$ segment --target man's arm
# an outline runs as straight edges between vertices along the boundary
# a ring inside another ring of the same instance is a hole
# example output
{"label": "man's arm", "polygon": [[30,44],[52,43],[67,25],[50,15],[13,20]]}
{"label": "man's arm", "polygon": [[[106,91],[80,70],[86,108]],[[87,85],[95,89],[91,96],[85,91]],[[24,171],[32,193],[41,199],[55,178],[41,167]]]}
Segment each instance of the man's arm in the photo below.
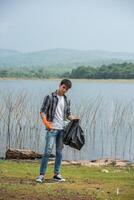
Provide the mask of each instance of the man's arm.
{"label": "man's arm", "polygon": [[79,120],[79,117],[72,115],[70,105],[70,101],[68,101],[68,105],[67,114],[67,119],[71,121],[74,120]]}
{"label": "man's arm", "polygon": [[52,128],[52,123],[47,120],[46,116],[47,110],[49,106],[50,102],[49,95],[45,96],[40,112],[40,115],[44,124],[45,125],[47,129],[51,130]]}
{"label": "man's arm", "polygon": [[48,130],[50,130],[54,127],[52,127],[52,123],[48,121],[45,114],[41,112],[40,111],[40,115],[44,124]]}
{"label": "man's arm", "polygon": [[40,112],[45,114],[46,115],[48,108],[50,104],[50,99],[49,95],[46,95],[44,98],[40,111]]}

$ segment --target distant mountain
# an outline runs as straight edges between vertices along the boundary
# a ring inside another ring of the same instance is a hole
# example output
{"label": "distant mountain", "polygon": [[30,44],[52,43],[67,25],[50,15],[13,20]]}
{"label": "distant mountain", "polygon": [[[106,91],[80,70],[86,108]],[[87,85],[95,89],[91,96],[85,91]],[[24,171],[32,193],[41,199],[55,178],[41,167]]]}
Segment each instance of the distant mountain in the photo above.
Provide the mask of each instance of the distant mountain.
{"label": "distant mountain", "polygon": [[84,51],[80,50],[64,49],[53,49],[28,53],[22,53],[17,51],[0,49],[0,67],[23,67],[27,66],[28,67],[36,67],[40,66],[47,67],[75,67],[83,65],[86,66],[91,66],[95,67],[100,66],[103,64],[120,63],[126,62],[130,62],[134,63],[134,53],[128,53],[112,52],[97,50],[90,50]]}
{"label": "distant mountain", "polygon": [[7,57],[17,55],[15,56],[22,54],[18,51],[6,49],[0,49],[0,58],[6,58]]}

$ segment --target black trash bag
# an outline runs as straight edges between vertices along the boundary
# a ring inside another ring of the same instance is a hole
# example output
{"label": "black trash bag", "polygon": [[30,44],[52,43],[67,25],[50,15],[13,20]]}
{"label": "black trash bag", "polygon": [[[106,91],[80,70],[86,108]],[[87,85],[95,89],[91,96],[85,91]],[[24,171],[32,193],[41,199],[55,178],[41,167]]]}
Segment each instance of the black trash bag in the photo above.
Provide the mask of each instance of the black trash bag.
{"label": "black trash bag", "polygon": [[65,126],[63,138],[63,143],[66,145],[68,145],[73,148],[80,150],[82,148],[85,143],[85,139],[82,128],[81,128],[79,124],[79,120],[72,120],[71,123],[70,121],[66,127]]}

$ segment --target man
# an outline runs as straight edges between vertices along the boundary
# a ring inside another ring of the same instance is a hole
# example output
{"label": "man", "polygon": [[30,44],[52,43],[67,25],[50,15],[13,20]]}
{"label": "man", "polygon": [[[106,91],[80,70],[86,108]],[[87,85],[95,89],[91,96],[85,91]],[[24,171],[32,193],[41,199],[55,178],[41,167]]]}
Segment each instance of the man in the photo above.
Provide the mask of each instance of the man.
{"label": "man", "polygon": [[60,175],[60,171],[62,159],[62,152],[63,144],[62,140],[63,134],[64,123],[66,119],[70,120],[78,119],[78,118],[72,115],[70,109],[70,102],[67,98],[65,94],[72,86],[72,85],[71,81],[67,79],[63,79],[60,84],[58,89],[50,95],[45,96],[42,107],[41,108],[40,114],[43,122],[46,127],[47,131],[46,138],[46,143],[44,153],[41,161],[40,170],[40,175],[36,178],[36,182],[38,182],[42,183],[44,180],[45,175],[48,163],[49,157],[51,153],[54,143],[55,141],[56,145],[56,155],[54,169],[54,174],[53,179],[57,181],[65,181],[65,179]]}

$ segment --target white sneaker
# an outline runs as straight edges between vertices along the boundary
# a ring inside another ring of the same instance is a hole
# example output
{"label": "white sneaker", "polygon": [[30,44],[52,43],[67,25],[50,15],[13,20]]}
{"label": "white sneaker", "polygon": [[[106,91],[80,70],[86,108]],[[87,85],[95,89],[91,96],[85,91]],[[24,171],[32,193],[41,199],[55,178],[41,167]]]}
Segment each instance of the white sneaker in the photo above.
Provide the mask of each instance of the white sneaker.
{"label": "white sneaker", "polygon": [[56,181],[61,182],[65,182],[65,179],[59,174],[55,175],[54,174],[53,179]]}
{"label": "white sneaker", "polygon": [[36,182],[41,183],[44,181],[44,176],[43,175],[40,175],[36,178]]}

